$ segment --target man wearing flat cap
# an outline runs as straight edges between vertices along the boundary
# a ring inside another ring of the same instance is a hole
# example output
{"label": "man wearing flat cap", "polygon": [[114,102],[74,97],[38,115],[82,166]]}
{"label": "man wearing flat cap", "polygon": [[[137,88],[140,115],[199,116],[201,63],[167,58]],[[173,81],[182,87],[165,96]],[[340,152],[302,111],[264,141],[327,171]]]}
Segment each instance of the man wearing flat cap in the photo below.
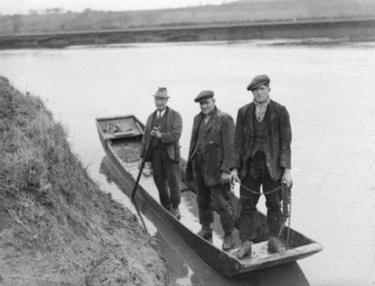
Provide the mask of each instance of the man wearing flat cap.
{"label": "man wearing flat cap", "polygon": [[193,126],[186,172],[186,180],[194,182],[197,192],[197,201],[199,209],[199,217],[202,228],[197,235],[209,241],[212,237],[212,231],[211,224],[213,221],[213,210],[215,209],[220,216],[221,221],[225,234],[222,248],[226,250],[233,248],[234,244],[232,233],[234,227],[233,214],[233,209],[230,199],[230,174],[233,163],[232,157],[233,153],[234,122],[231,116],[219,110],[216,106],[213,91],[203,91],[195,98],[195,102],[199,102],[201,110],[199,114],[195,116]]}
{"label": "man wearing flat cap", "polygon": [[[169,97],[166,88],[160,87],[154,96],[156,110],[148,117],[142,142],[142,149],[141,154],[142,158],[147,155],[146,161],[150,161],[153,169],[153,178],[159,192],[160,203],[176,217],[179,219],[180,215],[178,207],[180,203],[179,170],[180,148],[179,140],[182,132],[182,118],[178,112],[167,106]],[[145,150],[148,145],[149,150]]]}
{"label": "man wearing flat cap", "polygon": [[240,222],[240,238],[243,243],[236,256],[240,259],[250,256],[252,251],[252,244],[256,237],[255,220],[256,206],[260,196],[260,185],[265,195],[267,211],[267,223],[269,232],[268,247],[269,252],[281,252],[285,247],[278,236],[281,228],[281,201],[282,197],[281,184],[283,183],[290,187],[292,183],[291,172],[291,129],[288,111],[284,106],[270,99],[270,78],[266,75],[257,75],[246,88],[252,93],[253,101],[239,109],[236,123],[234,149],[234,154],[235,167],[232,172],[233,177],[239,176],[241,181],[240,194],[241,207]]}

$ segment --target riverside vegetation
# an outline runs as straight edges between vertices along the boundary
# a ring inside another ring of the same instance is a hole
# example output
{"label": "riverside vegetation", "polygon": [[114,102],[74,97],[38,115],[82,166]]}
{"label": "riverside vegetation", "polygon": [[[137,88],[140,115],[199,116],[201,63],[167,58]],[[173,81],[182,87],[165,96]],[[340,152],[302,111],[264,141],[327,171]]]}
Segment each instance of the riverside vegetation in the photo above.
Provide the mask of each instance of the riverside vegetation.
{"label": "riverside vegetation", "polygon": [[158,251],[157,241],[151,237],[139,226],[136,216],[102,192],[88,176],[87,172],[71,151],[62,125],[55,122],[52,115],[45,107],[41,100],[34,96],[20,93],[10,84],[8,79],[0,77],[0,260],[0,285],[164,285],[168,284],[165,264]]}
{"label": "riverside vegetation", "polygon": [[192,25],[224,24],[247,23],[282,21],[290,22],[304,20],[338,19],[375,17],[375,2],[368,0],[313,0],[268,0],[264,1],[254,0],[240,0],[238,1],[225,1],[229,3],[218,5],[208,5],[192,7],[138,11],[98,11],[87,9],[81,12],[65,11],[59,8],[49,9],[44,12],[32,11],[27,15],[2,15],[0,10],[0,35],[28,34],[39,33],[53,33],[66,32],[116,30],[136,28],[159,27],[173,27],[177,26],[188,27]]}

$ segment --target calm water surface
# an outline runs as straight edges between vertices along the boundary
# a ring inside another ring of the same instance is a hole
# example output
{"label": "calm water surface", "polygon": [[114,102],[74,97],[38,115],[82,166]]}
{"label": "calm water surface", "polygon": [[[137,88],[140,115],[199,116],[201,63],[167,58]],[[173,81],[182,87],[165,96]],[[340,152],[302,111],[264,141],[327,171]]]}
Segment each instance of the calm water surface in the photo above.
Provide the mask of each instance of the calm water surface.
{"label": "calm water surface", "polygon": [[[375,285],[375,106],[375,44],[362,44],[328,47],[279,47],[266,45],[261,42],[239,42],[234,43],[168,44],[150,44],[98,47],[85,47],[57,50],[20,50],[0,52],[0,74],[10,78],[17,88],[40,96],[55,116],[67,129],[72,148],[104,191],[112,193],[116,199],[128,204],[127,198],[98,171],[104,154],[96,133],[94,117],[133,113],[143,121],[154,108],[151,95],[160,86],[167,86],[171,97],[170,105],[182,114],[184,121],[182,140],[182,152],[186,158],[193,115],[199,111],[193,99],[201,89],[214,89],[218,107],[235,117],[238,108],[251,100],[246,87],[253,74],[266,73],[271,76],[272,98],[286,105],[291,115],[293,134],[293,173],[294,177],[292,227],[322,243],[324,247],[323,252],[292,265],[264,272],[240,280],[226,280],[207,266],[175,236],[164,230],[165,242],[170,265],[179,264],[173,275],[176,285]],[[183,258],[171,261],[174,256]]]}

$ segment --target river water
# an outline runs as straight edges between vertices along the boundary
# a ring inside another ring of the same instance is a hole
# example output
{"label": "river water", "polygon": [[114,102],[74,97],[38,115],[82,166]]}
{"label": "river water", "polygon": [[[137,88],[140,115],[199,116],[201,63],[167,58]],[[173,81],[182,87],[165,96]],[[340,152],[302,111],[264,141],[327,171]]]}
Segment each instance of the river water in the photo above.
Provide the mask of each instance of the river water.
{"label": "river water", "polygon": [[193,116],[199,109],[192,99],[203,89],[214,89],[218,107],[235,117],[238,108],[252,99],[245,87],[253,75],[266,72],[271,78],[271,98],[287,106],[290,113],[293,133],[292,160],[294,177],[292,227],[324,245],[323,252],[291,265],[273,269],[240,279],[232,280],[225,279],[206,265],[170,231],[159,229],[169,265],[180,265],[173,270],[173,278],[175,285],[375,285],[375,77],[375,44],[350,44],[330,46],[276,46],[268,42],[246,42],[224,43],[152,44],[81,47],[58,50],[49,49],[0,51],[0,75],[6,76],[22,91],[40,96],[55,116],[66,128],[72,148],[104,191],[112,193],[115,198],[129,206],[127,197],[99,171],[104,152],[98,139],[94,122],[95,117],[134,113],[142,122],[153,109],[152,95],[160,85],[168,87],[170,97],[170,106],[180,111],[184,121],[184,128],[182,136],[182,155],[186,157]]}

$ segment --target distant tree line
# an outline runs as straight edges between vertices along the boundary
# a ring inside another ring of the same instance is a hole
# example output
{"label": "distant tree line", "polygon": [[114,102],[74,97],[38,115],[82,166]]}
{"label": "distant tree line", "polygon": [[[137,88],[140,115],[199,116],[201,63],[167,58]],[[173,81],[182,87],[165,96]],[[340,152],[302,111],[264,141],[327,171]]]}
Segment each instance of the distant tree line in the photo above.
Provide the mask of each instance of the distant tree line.
{"label": "distant tree line", "polygon": [[66,12],[66,10],[62,8],[56,7],[54,8],[52,8],[40,10],[32,10],[34,9],[29,10],[29,15],[44,15],[57,14],[61,14],[65,12]]}
{"label": "distant tree line", "polygon": [[283,1],[277,0],[260,1],[256,0],[243,0],[235,2],[227,3],[220,5],[208,5],[197,7],[141,11],[128,11],[122,12],[100,11],[86,9],[81,12],[73,12],[58,7],[42,10],[30,10],[27,15],[0,15],[0,35],[55,32],[88,31],[115,29],[125,29],[137,27],[148,27],[186,25],[200,25],[220,23],[244,23],[264,21],[294,21],[311,19],[375,17],[375,1],[361,0],[313,0],[287,0]]}

